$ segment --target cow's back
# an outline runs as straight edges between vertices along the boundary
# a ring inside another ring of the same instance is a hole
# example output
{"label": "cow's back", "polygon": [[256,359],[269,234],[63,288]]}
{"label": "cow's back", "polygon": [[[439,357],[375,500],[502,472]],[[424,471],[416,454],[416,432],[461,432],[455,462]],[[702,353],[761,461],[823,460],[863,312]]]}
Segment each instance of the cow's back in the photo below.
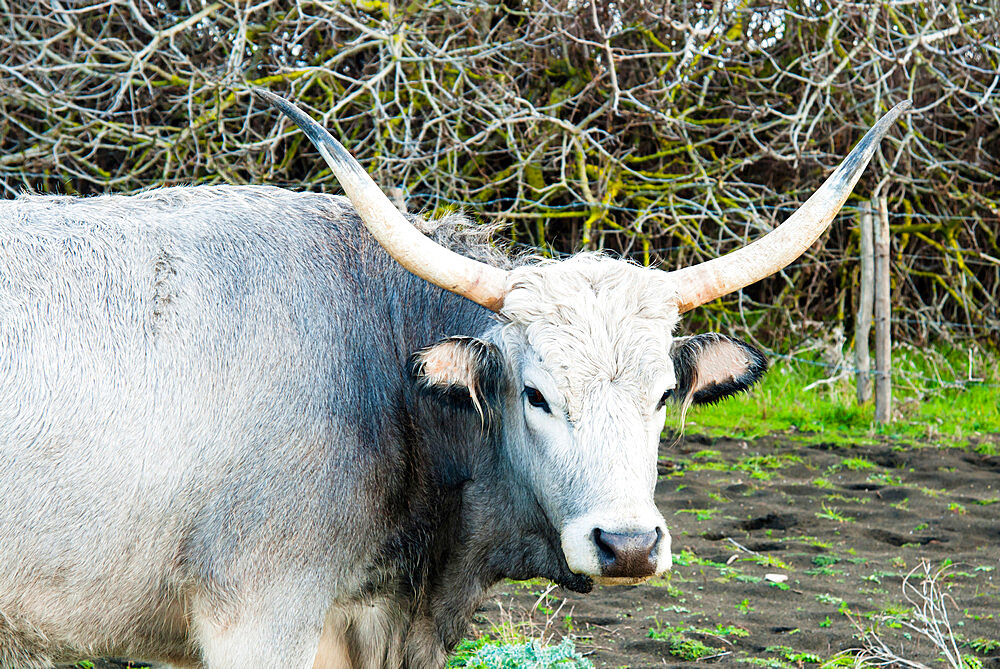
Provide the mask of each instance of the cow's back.
{"label": "cow's back", "polygon": [[262,187],[166,188],[135,197],[110,196],[86,199],[34,197],[0,203],[0,487],[0,635],[18,635],[22,647],[65,644],[70,651],[99,652],[127,638],[135,651],[183,642],[187,593],[207,586],[224,609],[228,592],[271,566],[306,560],[331,567],[326,585],[334,592],[358,587],[356,570],[337,572],[336,565],[364,563],[370,546],[346,537],[377,536],[378,514],[366,512],[365,503],[377,504],[375,468],[397,460],[381,446],[393,424],[383,416],[398,398],[409,335],[388,321],[406,288],[416,286],[364,235],[342,199]]}

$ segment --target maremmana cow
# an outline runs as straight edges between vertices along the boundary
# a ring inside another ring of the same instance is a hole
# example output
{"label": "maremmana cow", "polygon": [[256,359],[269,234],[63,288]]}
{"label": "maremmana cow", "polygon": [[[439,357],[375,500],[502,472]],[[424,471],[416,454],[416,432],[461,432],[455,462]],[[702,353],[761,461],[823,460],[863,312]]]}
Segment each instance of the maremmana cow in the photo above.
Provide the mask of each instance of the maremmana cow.
{"label": "maremmana cow", "polygon": [[259,667],[440,668],[493,583],[542,576],[579,593],[599,584],[638,583],[671,567],[669,530],[653,503],[658,441],[668,404],[711,402],[747,388],[761,378],[767,363],[754,347],[721,335],[672,338],[680,313],[776,272],[812,245],[841,206],[902,105],[881,119],[813,197],[781,227],[732,255],[668,273],[591,253],[556,261],[513,261],[499,253],[460,216],[432,222],[404,218],[336,141],[290,102],[259,92],[306,130],[351,199],[263,187],[164,188],[132,196],[66,197],[25,196],[0,203],[0,668],[35,669],[89,657],[124,656],[213,669]]}

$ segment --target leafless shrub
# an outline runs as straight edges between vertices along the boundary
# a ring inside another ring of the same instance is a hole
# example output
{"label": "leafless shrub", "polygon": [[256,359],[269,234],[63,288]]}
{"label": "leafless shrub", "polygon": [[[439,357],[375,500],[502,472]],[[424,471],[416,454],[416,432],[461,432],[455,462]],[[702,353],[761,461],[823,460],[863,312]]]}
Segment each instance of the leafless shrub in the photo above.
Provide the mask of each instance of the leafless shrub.
{"label": "leafless shrub", "polygon": [[[410,210],[462,207],[489,219],[509,219],[513,242],[556,252],[604,247],[656,265],[679,266],[723,253],[769,230],[802,201],[882,111],[905,97],[916,106],[885,146],[857,193],[888,195],[893,215],[895,324],[915,342],[944,336],[1000,342],[996,297],[1000,279],[1000,27],[990,2],[733,2],[462,0],[397,5],[379,0],[218,0],[0,0],[0,182],[8,196],[24,188],[83,193],[177,183],[260,182],[311,188],[334,187],[322,162],[289,125],[248,96],[248,85],[266,86],[302,102],[348,143],[384,186],[404,188]],[[702,318],[746,328],[790,324],[803,314],[850,319],[858,242],[851,220],[855,199],[824,245],[782,274],[702,311]]]}

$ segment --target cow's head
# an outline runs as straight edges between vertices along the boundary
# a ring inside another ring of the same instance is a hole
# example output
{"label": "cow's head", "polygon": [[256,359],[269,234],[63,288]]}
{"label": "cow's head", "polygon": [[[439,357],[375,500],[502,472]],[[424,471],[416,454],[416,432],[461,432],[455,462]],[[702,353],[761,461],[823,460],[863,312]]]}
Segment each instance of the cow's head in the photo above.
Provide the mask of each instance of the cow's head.
{"label": "cow's head", "polygon": [[[670,535],[653,502],[658,444],[668,401],[686,405],[716,401],[753,385],[766,370],[766,360],[753,346],[717,334],[675,339],[672,335],[681,313],[779,271],[813,244],[842,206],[881,139],[909,103],[900,103],[874,126],[818,191],[780,227],[753,243],[726,256],[668,273],[593,254],[503,270],[458,255],[432,242],[409,224],[344,148],[309,117],[281,97],[257,91],[299,125],[323,155],[372,234],[388,252],[408,270],[441,287],[464,296],[497,313],[501,324],[490,341],[452,337],[417,354],[417,368],[424,383],[442,389],[462,389],[481,412],[499,409],[510,470],[533,495],[559,538],[568,570],[604,583],[636,583],[671,567]],[[485,406],[483,388],[506,389]]]}
{"label": "cow's head", "polygon": [[[568,570],[605,584],[636,583],[671,567],[670,534],[653,501],[658,445],[669,405],[712,402],[752,386],[766,371],[765,358],[753,347],[725,336],[712,334],[676,339],[671,336],[679,317],[675,301],[663,297],[675,292],[668,274],[594,254],[581,254],[567,260],[520,267],[510,272],[510,287],[499,314],[501,322],[492,342],[462,337],[449,338],[418,353],[418,373],[423,383],[444,391],[458,390],[483,412],[494,412],[502,416],[506,460],[510,469],[532,493],[560,539]],[[502,398],[487,389],[505,387]]]}

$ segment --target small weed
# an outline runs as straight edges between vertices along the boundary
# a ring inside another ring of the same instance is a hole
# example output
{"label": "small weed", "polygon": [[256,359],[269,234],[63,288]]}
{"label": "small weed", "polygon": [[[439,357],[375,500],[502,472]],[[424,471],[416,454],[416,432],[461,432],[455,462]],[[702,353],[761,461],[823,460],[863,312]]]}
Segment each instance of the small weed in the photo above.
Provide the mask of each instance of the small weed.
{"label": "small weed", "polygon": [[826,499],[844,502],[854,504],[866,504],[870,501],[868,498],[850,497],[844,495],[840,493],[834,493],[826,495]]}
{"label": "small weed", "polygon": [[726,625],[718,624],[715,629],[715,634],[722,636],[735,636],[739,638],[744,638],[749,637],[750,633],[747,629],[730,625]]}
{"label": "small weed", "polygon": [[966,645],[970,647],[978,653],[983,654],[989,654],[996,650],[1000,649],[1000,640],[983,638],[977,638],[967,642]]}
{"label": "small weed", "polygon": [[831,627],[832,623],[831,617],[827,616],[826,616],[824,620],[819,622],[818,626],[821,628],[827,628]]}
{"label": "small weed", "polygon": [[788,669],[792,666],[775,658],[745,657],[747,658],[738,658],[736,661],[740,663],[763,667],[770,669]]}
{"label": "small weed", "polygon": [[794,571],[793,567],[779,558],[770,554],[758,554],[746,557],[740,558],[740,562],[751,562],[764,567],[772,567],[777,569],[781,569],[789,571]]}
{"label": "small weed", "polygon": [[883,578],[890,577],[901,577],[900,573],[877,570],[869,575],[861,578],[864,580],[878,584],[881,584]]}
{"label": "small weed", "polygon": [[965,506],[957,502],[949,503],[948,510],[959,515],[964,515],[968,512]]}
{"label": "small weed", "polygon": [[771,646],[766,648],[764,652],[776,653],[780,654],[787,660],[800,665],[804,663],[811,663],[818,664],[823,662],[822,658],[813,653],[805,652],[798,652],[787,646]]}
{"label": "small weed", "polygon": [[822,506],[823,512],[815,512],[815,516],[822,519],[829,519],[841,523],[854,522],[855,518],[841,514],[835,507],[830,507],[823,503]]}
{"label": "small weed", "polygon": [[697,521],[711,520],[713,516],[719,512],[719,509],[680,509],[675,512],[675,514],[687,513],[694,514]]}
{"label": "small weed", "polygon": [[679,553],[672,553],[672,561],[674,566],[689,566],[697,563],[698,557],[691,551],[685,548]]}
{"label": "small weed", "polygon": [[755,610],[750,604],[748,599],[745,598],[741,603],[736,606],[736,611],[744,615],[747,615]]}
{"label": "small weed", "polygon": [[879,473],[874,473],[868,476],[867,481],[869,482],[891,486],[901,486],[903,482],[901,478],[892,475],[886,472],[881,472]]}
{"label": "small weed", "polygon": [[827,566],[822,566],[820,567],[816,567],[809,569],[804,572],[807,575],[813,576],[822,575],[826,576],[843,574],[844,572],[840,570],[837,570]]}
{"label": "small weed", "polygon": [[977,500],[972,503],[979,505],[984,506],[1000,503],[1000,497],[994,497],[986,499]]}
{"label": "small weed", "polygon": [[858,471],[864,469],[871,469],[876,467],[875,464],[863,458],[846,458],[840,462],[840,466],[848,469],[852,471]]}
{"label": "small weed", "polygon": [[713,459],[721,457],[721,452],[717,450],[709,449],[702,449],[692,454],[691,457],[697,459]]}
{"label": "small weed", "polygon": [[689,471],[729,471],[729,466],[725,463],[708,461],[710,462],[688,462],[685,468]]}
{"label": "small weed", "polygon": [[778,455],[768,454],[749,456],[741,459],[732,467],[737,470],[749,472],[751,478],[766,480],[773,478],[775,471],[803,461],[800,456],[788,454]]}
{"label": "small weed", "polygon": [[829,550],[833,547],[832,543],[823,541],[813,536],[799,536],[795,537],[786,537],[779,539],[779,541],[788,542],[799,542],[804,543],[810,546],[824,550]]}
{"label": "small weed", "polygon": [[903,511],[908,510],[909,498],[907,497],[897,502],[889,504],[891,507]]}
{"label": "small weed", "polygon": [[690,639],[683,634],[684,630],[681,628],[662,625],[659,621],[655,621],[656,626],[648,630],[648,637],[666,642],[668,646],[668,651],[674,656],[686,661],[695,661],[710,656],[718,654],[719,650],[694,639]]}
{"label": "small weed", "polygon": [[1000,455],[997,448],[993,443],[985,442],[980,444],[975,448],[975,452],[979,454],[989,456],[993,456]]}

